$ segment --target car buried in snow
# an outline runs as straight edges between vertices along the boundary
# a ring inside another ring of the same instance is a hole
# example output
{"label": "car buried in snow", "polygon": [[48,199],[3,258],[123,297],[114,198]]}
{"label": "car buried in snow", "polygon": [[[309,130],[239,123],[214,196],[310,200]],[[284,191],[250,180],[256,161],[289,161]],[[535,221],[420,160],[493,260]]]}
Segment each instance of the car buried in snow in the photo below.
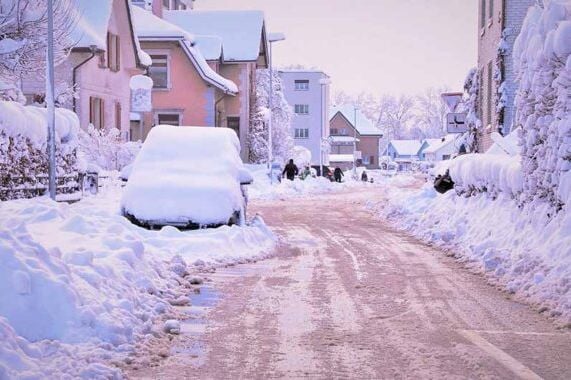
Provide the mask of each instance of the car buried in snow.
{"label": "car buried in snow", "polygon": [[157,125],[151,130],[134,163],[121,200],[122,215],[135,224],[150,229],[158,229],[165,226],[172,226],[183,229],[193,229],[237,224],[241,225],[245,224],[247,197],[246,185],[253,183],[253,177],[244,166],[240,158],[240,145],[236,132],[227,128]]}

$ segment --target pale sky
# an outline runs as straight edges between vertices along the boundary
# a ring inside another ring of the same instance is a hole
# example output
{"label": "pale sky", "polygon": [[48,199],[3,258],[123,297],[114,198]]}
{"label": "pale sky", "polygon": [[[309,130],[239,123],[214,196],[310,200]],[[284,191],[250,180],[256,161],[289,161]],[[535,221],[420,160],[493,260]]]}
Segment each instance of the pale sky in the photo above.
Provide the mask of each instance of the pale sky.
{"label": "pale sky", "polygon": [[477,52],[477,1],[473,0],[196,0],[196,10],[237,9],[255,9],[265,11],[267,32],[283,32],[287,39],[274,44],[274,67],[296,64],[320,68],[332,77],[333,91],[341,90],[355,95],[362,91],[370,92],[376,95],[387,94],[397,95],[402,94],[415,95],[427,88],[447,86],[452,90],[461,91],[464,79],[469,69],[476,66]]}

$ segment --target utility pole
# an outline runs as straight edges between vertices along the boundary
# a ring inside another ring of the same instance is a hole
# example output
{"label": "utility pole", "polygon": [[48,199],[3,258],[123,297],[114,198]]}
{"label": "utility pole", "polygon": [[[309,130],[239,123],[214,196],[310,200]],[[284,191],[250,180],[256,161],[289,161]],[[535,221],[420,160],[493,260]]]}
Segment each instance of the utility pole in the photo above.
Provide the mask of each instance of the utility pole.
{"label": "utility pole", "polygon": [[356,179],[356,151],[357,131],[357,113],[358,109],[356,105],[354,105],[354,130],[353,149],[353,175]]}
{"label": "utility pole", "polygon": [[48,160],[49,158],[48,171],[49,182],[48,186],[50,198],[55,201],[56,195],[56,166],[55,151],[56,147],[55,140],[55,115],[54,92],[54,36],[53,13],[53,0],[47,0],[47,17],[48,27],[46,65],[46,94],[48,137]]}

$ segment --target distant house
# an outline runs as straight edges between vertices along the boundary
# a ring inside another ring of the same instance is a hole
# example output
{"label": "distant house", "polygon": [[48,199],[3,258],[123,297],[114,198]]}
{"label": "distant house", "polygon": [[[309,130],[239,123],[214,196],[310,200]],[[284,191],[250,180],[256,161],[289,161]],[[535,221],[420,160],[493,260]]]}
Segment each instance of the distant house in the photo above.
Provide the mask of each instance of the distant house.
{"label": "distant house", "polygon": [[458,152],[458,148],[456,145],[456,138],[459,136],[450,134],[440,139],[435,139],[425,140],[427,146],[422,150],[423,159],[427,161],[434,162],[442,161],[451,159]]}
{"label": "distant house", "polygon": [[417,162],[422,160],[422,150],[426,148],[429,144],[425,141],[415,140],[391,140],[388,145],[386,152],[387,155],[390,159],[398,164],[398,170],[403,171],[410,170],[413,162]]}
{"label": "distant house", "polygon": [[358,166],[364,166],[370,169],[379,168],[380,144],[382,133],[378,127],[359,110],[349,105],[331,108],[330,115],[330,129],[331,155],[342,154],[355,154],[357,159],[356,162]]}
{"label": "distant house", "polygon": [[[72,33],[72,37],[77,43],[72,49],[67,60],[57,67],[55,75],[56,83],[65,83],[75,90],[77,96],[68,102],[60,102],[61,106],[71,109],[79,116],[81,128],[86,129],[90,123],[99,129],[118,128],[123,140],[129,140],[130,87],[129,83],[131,76],[143,73],[149,63],[149,57],[140,50],[133,29],[131,3],[127,0],[76,0],[79,20]],[[42,96],[45,91],[45,83],[37,78],[23,78],[23,92],[30,100],[38,95]]]}
{"label": "distant house", "polygon": [[[492,133],[497,132],[505,135],[512,130],[515,111],[514,104],[517,81],[513,66],[513,45],[521,29],[526,14],[529,7],[535,4],[537,0],[479,0],[478,29],[478,67],[480,82],[478,104],[479,117],[484,127],[478,137],[478,150],[484,152],[493,144]],[[504,106],[498,110],[500,98]]]}
{"label": "distant house", "polygon": [[247,140],[250,123],[251,108],[255,103],[256,69],[267,68],[269,63],[264,15],[262,11],[197,11],[170,10],[164,12],[164,19],[178,26],[187,32],[195,36],[198,49],[204,51],[209,64],[217,73],[235,83],[238,88],[238,96],[217,98],[216,103],[220,102],[221,111],[218,121],[219,125],[234,129],[237,133],[242,144],[242,158],[245,162],[249,156]]}
{"label": "distant house", "polygon": [[154,125],[162,124],[196,126],[223,126],[221,115],[225,115],[224,100],[233,98],[239,93],[235,83],[219,75],[207,62],[200,51],[196,46],[194,37],[179,27],[160,18],[162,8],[154,7],[150,11],[136,6],[133,10],[137,36],[142,48],[152,58],[152,64],[148,70],[148,74],[153,80],[152,100],[153,110],[143,115],[132,115],[133,122],[133,136],[143,140]]}
{"label": "distant house", "polygon": [[[329,86],[328,82],[329,76],[320,70],[280,70],[279,75],[283,84],[285,97],[295,113],[292,123],[292,132],[295,144],[309,149],[312,155],[311,165],[318,165],[322,162],[325,166],[329,164],[329,156],[322,147],[323,140],[329,138]],[[320,153],[322,157],[320,162]]]}

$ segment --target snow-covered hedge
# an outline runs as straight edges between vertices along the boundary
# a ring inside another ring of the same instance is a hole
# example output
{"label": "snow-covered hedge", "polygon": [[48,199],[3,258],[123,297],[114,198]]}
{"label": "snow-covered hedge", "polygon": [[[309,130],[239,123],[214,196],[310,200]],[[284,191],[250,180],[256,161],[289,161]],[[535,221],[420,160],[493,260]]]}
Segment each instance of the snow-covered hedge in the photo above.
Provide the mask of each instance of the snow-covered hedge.
{"label": "snow-covered hedge", "polygon": [[[0,200],[34,197],[43,194],[47,187],[48,170],[46,109],[33,106],[24,106],[14,101],[0,101]],[[78,173],[77,150],[77,137],[79,129],[79,121],[76,114],[66,109],[56,109],[56,155],[58,183],[58,193],[70,193],[78,190],[77,177]]]}
{"label": "snow-covered hedge", "polygon": [[523,126],[521,135],[524,181],[524,201],[531,202],[537,200],[546,201],[558,210],[567,200],[562,198],[558,188],[561,183],[561,179],[571,168],[571,25],[571,0],[544,0],[543,6],[537,5],[530,8],[524,22],[521,32],[514,45],[514,64],[520,83],[516,98],[516,126]]}
{"label": "snow-covered hedge", "polygon": [[458,193],[469,195],[485,192],[494,197],[501,193],[503,193],[513,198],[519,197],[523,189],[523,174],[521,166],[521,156],[516,156],[485,154],[467,154],[458,157],[448,163],[449,174],[455,183],[455,188]]}

